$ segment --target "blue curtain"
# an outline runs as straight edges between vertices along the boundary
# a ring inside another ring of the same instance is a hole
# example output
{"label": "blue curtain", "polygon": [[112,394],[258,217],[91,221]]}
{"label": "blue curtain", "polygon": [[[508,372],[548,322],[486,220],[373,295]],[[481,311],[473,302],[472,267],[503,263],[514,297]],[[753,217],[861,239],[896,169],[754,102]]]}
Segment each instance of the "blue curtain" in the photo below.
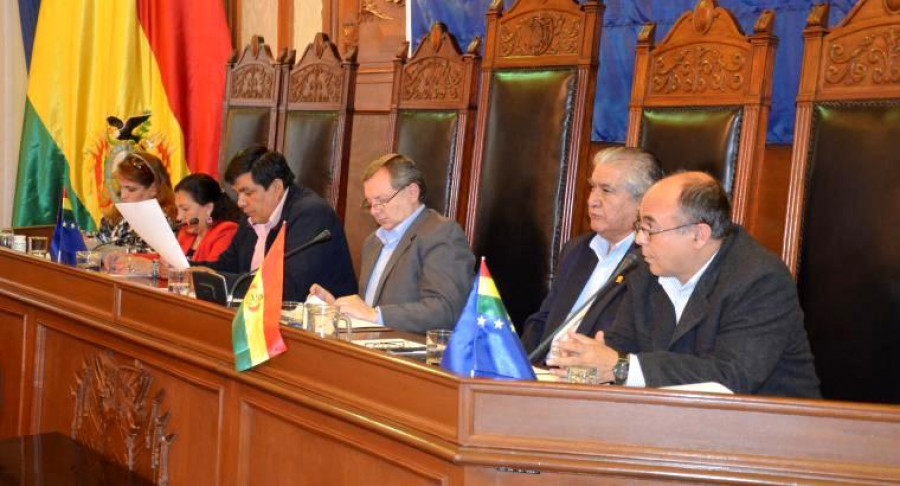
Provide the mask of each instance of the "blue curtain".
{"label": "blue curtain", "polygon": [[[626,136],[628,108],[633,75],[635,46],[638,32],[644,23],[652,21],[657,23],[657,41],[661,41],[681,15],[694,7],[696,0],[607,0],[599,57],[600,61],[593,120],[592,141],[623,142]],[[810,8],[820,0],[719,0],[719,5],[729,9],[739,21],[745,32],[751,32],[756,19],[764,9],[773,9],[776,13],[775,30],[779,40],[774,69],[774,89],[767,138],[768,143],[792,143],[795,103],[802,58],[802,33]],[[491,0],[411,0],[411,19],[414,44],[426,33],[433,22],[438,21],[445,23],[464,49],[474,35],[485,36],[485,15]],[[831,24],[839,22],[851,9],[856,0],[831,0]],[[515,0],[503,0],[506,8],[511,7]]]}
{"label": "blue curtain", "polygon": [[26,60],[26,66],[30,72],[30,64],[36,26],[38,18],[38,13],[40,9],[41,0],[18,0],[19,6],[19,14]]}

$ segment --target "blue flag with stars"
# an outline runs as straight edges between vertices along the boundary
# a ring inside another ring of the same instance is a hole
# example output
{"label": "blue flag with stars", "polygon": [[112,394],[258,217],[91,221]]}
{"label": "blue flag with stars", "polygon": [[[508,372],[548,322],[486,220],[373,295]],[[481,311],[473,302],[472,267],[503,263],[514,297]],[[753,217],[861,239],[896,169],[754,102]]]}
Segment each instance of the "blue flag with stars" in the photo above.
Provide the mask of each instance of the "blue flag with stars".
{"label": "blue flag with stars", "polygon": [[441,366],[454,373],[467,377],[483,377],[505,379],[535,380],[536,376],[512,324],[483,258],[480,268],[466,305],[459,319],[443,356]]}
{"label": "blue flag with stars", "polygon": [[76,265],[76,251],[87,250],[78,226],[75,221],[71,203],[64,188],[57,216],[57,220],[50,246],[50,252],[52,260],[56,262],[72,266]]}

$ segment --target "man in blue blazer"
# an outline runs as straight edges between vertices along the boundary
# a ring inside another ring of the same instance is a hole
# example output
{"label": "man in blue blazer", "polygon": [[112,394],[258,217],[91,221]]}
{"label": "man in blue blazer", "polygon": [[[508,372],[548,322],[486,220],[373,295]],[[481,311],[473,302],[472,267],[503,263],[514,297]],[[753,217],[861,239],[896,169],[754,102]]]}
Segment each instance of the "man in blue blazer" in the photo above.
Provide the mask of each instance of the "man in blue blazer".
{"label": "man in blue blazer", "polygon": [[[603,150],[596,154],[589,184],[591,188],[588,204],[592,232],[579,236],[568,242],[561,253],[559,269],[554,283],[538,311],[525,321],[522,337],[523,344],[535,364],[542,364],[554,341],[565,338],[569,330],[589,336],[610,326],[625,292],[625,286],[615,280],[614,272],[628,253],[639,257],[639,249],[634,243],[634,224],[638,216],[638,208],[644,193],[662,175],[658,163],[651,154],[635,148],[616,147]],[[612,278],[608,289],[597,293]]]}

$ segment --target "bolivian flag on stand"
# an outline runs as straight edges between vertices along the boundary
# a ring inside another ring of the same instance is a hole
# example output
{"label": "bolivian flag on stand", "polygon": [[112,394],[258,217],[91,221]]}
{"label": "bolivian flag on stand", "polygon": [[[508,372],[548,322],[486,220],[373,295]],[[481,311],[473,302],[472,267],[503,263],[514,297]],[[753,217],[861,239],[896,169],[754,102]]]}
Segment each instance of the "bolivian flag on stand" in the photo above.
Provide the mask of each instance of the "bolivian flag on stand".
{"label": "bolivian flag on stand", "polygon": [[67,188],[76,222],[84,231],[95,228],[105,210],[112,204],[106,181],[118,142],[106,120],[110,115],[122,120],[149,113],[149,126],[142,127],[140,148],[160,156],[175,183],[190,171],[215,174],[225,79],[224,67],[232,49],[222,0],[29,0],[29,12],[31,17],[37,4],[37,21],[33,39],[23,17],[23,43],[30,65],[13,219],[14,226],[51,224],[55,219],[63,187]]}
{"label": "bolivian flag on stand", "polygon": [[244,371],[263,362],[287,350],[280,332],[280,317],[283,294],[285,222],[281,228],[275,240],[267,253],[259,270],[254,277],[233,320],[232,329],[233,346],[235,357],[235,366],[238,371]]}
{"label": "bolivian flag on stand", "polygon": [[442,359],[441,366],[454,373],[467,377],[482,377],[502,379],[535,380],[536,377],[499,294],[483,258],[466,305],[457,323]]}

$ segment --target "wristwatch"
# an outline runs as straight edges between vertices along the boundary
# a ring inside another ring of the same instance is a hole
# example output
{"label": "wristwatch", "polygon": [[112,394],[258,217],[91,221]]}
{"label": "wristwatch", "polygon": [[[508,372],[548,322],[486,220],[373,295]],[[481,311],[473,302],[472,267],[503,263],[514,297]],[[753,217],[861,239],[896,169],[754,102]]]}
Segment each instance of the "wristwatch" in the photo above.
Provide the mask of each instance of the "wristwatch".
{"label": "wristwatch", "polygon": [[629,353],[619,352],[617,361],[613,368],[614,383],[617,385],[624,385],[627,380],[629,372]]}

